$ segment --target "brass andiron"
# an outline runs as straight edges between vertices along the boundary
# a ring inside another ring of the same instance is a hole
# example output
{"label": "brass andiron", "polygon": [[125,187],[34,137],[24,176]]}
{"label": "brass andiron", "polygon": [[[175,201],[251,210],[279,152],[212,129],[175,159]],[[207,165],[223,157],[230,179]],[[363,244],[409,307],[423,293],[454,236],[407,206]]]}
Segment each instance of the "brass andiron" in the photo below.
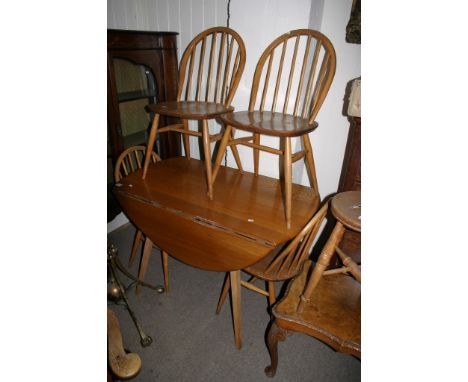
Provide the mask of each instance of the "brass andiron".
{"label": "brass andiron", "polygon": [[129,304],[126,294],[126,290],[118,278],[117,279],[116,269],[118,269],[128,277],[135,281],[126,289],[137,283],[155,290],[159,293],[164,292],[164,288],[160,285],[154,286],[139,280],[129,273],[122,265],[119,260],[117,248],[112,244],[108,245],[107,258],[108,270],[110,270],[110,276],[111,278],[110,283],[112,285],[108,289],[108,298],[117,303],[121,300],[128,311],[135,325],[140,336],[141,346],[146,347],[152,344],[152,338],[144,333],[138,322],[134,313]]}

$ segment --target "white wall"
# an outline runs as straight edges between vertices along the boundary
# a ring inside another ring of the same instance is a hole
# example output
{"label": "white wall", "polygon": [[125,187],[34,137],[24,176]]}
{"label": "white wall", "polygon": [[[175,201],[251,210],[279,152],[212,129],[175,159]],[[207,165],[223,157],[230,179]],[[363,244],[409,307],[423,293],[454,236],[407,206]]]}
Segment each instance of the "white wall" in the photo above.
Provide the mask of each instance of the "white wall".
{"label": "white wall", "polygon": [[[313,0],[312,3],[318,3],[317,8],[324,7],[320,25],[309,25],[314,29],[318,29],[328,37],[334,46],[337,57],[337,64],[335,77],[326,99],[317,117],[320,126],[310,134],[314,153],[320,195],[324,197],[336,191],[338,186],[349,128],[348,118],[343,113],[343,106],[346,86],[349,81],[361,76],[361,45],[346,43],[345,38],[345,32],[353,0]],[[311,22],[317,24],[318,20],[311,17]],[[306,178],[304,173],[303,182]]]}
{"label": "white wall", "polygon": [[[360,75],[360,45],[345,43],[345,30],[351,8],[352,0],[231,0],[230,11],[230,26],[240,34],[245,42],[247,53],[247,60],[244,74],[232,104],[238,110],[247,109],[250,92],[250,87],[256,63],[264,48],[276,37],[292,29],[305,28],[318,29],[331,39],[337,54],[337,71],[327,98],[317,118],[319,125],[318,129],[310,134],[314,152],[320,195],[324,197],[337,190],[349,126],[347,119],[342,113],[346,83]],[[211,26],[226,25],[227,15],[227,1],[205,0],[108,0],[108,28],[121,29],[154,30],[167,30],[179,32],[179,58],[189,41],[198,33]],[[267,153],[261,153],[260,173],[271,176],[278,177],[278,157]],[[293,168],[293,182],[308,184],[308,178],[302,161],[297,161]],[[245,168],[250,171],[253,167],[251,149],[239,147],[241,158]],[[278,146],[276,140],[267,138],[261,142]],[[232,155],[228,155],[228,165],[235,167]],[[196,142],[192,139],[193,153],[199,152]],[[293,148],[299,149],[298,144],[293,144]]]}

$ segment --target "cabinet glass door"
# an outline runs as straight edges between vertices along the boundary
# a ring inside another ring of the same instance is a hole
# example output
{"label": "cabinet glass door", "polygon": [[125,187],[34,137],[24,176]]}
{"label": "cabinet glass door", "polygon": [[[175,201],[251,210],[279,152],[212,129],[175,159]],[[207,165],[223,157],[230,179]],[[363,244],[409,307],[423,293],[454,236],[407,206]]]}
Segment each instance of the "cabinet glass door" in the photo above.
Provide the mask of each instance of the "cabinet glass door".
{"label": "cabinet glass door", "polygon": [[136,64],[124,59],[114,58],[113,61],[118,98],[122,132],[123,146],[125,148],[135,145],[147,143],[147,134],[151,121],[151,115],[145,110],[145,106],[156,101],[156,85],[153,74],[148,68],[143,65]]}
{"label": "cabinet glass door", "polygon": [[[146,144],[149,128],[153,117],[145,110],[147,104],[156,102],[156,83],[153,74],[150,69],[143,65],[134,63],[128,60],[119,58],[113,58],[113,64],[119,109],[121,130],[122,150],[132,146]],[[108,158],[107,170],[108,200],[108,221],[112,220],[121,210],[111,193],[111,191],[114,181],[114,169],[111,157],[111,150],[108,132],[108,148],[107,152]],[[155,151],[159,152],[159,142],[157,141],[154,147]]]}

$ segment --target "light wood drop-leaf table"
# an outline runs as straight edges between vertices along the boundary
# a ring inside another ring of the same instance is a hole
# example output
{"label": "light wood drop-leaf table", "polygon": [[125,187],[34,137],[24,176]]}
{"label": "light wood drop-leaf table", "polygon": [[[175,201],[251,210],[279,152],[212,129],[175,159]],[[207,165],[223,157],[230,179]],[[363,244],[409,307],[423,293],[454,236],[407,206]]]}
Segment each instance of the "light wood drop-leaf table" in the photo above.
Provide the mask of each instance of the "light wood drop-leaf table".
{"label": "light wood drop-leaf table", "polygon": [[[141,169],[122,179],[114,188],[114,193],[126,215],[155,245],[177,259],[187,264],[201,269],[222,272],[230,272],[231,290],[233,295],[240,294],[240,270],[256,263],[277,247],[282,245],[297,234],[319,208],[319,197],[311,188],[296,184],[292,186],[292,214],[291,228],[287,229],[283,205],[283,196],[280,180],[246,172],[242,174],[238,170],[227,167],[220,167],[214,186],[212,202],[208,199],[204,162],[197,160],[178,157],[161,161],[150,165],[144,181]],[[240,340],[240,306],[234,306],[233,311],[235,338]],[[240,301],[240,297],[233,300]]]}

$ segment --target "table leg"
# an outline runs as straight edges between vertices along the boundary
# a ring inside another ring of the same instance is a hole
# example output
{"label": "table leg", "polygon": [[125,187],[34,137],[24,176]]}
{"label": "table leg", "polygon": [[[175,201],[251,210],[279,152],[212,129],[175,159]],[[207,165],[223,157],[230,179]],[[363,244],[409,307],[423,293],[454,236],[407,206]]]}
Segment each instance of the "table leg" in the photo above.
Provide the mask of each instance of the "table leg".
{"label": "table leg", "polygon": [[168,256],[169,256],[167,252],[163,251],[162,252],[163,271],[164,275],[164,282],[165,292],[167,293],[169,290],[169,275]]}
{"label": "table leg", "polygon": [[241,350],[241,307],[240,302],[241,296],[240,275],[240,271],[238,270],[236,271],[231,271],[230,274],[231,292],[232,306],[232,310],[234,329],[236,347]]}
{"label": "table leg", "polygon": [[[138,277],[139,281],[144,281],[144,279],[148,265],[149,259],[152,252],[153,243],[152,242],[148,237],[146,237],[142,256],[140,266]],[[141,289],[141,285],[137,283],[135,291],[137,295],[139,294]]]}

